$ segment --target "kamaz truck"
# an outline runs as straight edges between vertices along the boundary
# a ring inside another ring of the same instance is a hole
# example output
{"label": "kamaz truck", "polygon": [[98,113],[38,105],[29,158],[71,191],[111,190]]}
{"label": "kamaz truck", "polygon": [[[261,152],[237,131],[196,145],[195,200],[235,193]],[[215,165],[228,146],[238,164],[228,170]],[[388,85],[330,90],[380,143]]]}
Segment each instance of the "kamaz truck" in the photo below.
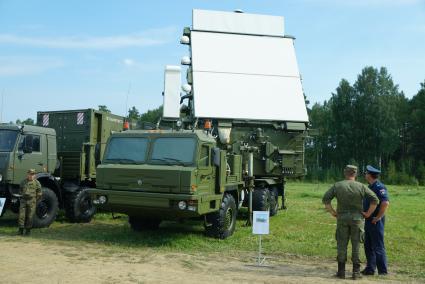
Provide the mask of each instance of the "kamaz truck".
{"label": "kamaz truck", "polygon": [[189,55],[182,58],[181,63],[186,66],[186,83],[181,84],[181,66],[166,66],[165,73],[163,116],[154,129],[122,132],[112,134],[108,141],[103,160],[97,169],[97,188],[89,190],[95,204],[105,210],[128,214],[131,228],[135,230],[153,229],[158,227],[162,220],[203,219],[207,235],[223,239],[233,234],[239,209],[246,206],[251,211],[269,211],[272,217],[278,212],[280,195],[284,208],[286,178],[302,178],[306,173],[304,162],[304,142],[307,135],[308,116],[294,49],[294,38],[284,34],[282,17],[251,14],[198,10],[194,10],[192,27],[185,28],[179,42],[189,46]]}
{"label": "kamaz truck", "polygon": [[87,188],[96,187],[96,167],[100,162],[102,158],[107,139],[113,131],[122,130],[124,121],[123,117],[91,109],[82,110],[52,111],[37,112],[37,126],[23,125],[0,124],[0,196],[6,205],[2,213],[9,209],[17,214],[19,207],[19,185],[26,176],[28,169],[34,168],[37,172],[36,177],[42,185],[42,198],[38,202],[34,222],[34,227],[47,227],[54,221],[60,208],[65,209],[65,215],[71,222],[89,222],[95,212],[95,208],[87,192]]}

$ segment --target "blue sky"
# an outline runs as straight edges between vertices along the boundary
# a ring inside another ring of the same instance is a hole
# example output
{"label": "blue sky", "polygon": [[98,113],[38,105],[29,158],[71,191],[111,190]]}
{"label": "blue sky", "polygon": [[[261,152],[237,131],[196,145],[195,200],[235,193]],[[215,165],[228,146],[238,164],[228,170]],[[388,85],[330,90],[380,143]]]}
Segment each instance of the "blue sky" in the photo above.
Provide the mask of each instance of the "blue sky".
{"label": "blue sky", "polygon": [[187,47],[179,45],[179,40],[183,27],[191,25],[191,9],[196,8],[231,11],[238,8],[250,13],[281,15],[285,17],[285,33],[296,36],[296,49],[305,92],[312,103],[327,100],[343,77],[353,82],[364,66],[387,67],[394,80],[409,98],[419,90],[419,83],[425,81],[425,0],[292,0],[232,1],[228,0],[200,1],[167,1],[163,0],[151,1],[85,1],[81,0],[67,1],[0,0],[0,93],[4,96],[2,121],[13,121],[19,118],[35,117],[37,110],[54,110],[96,107],[101,104],[107,105],[114,113],[124,115],[126,107],[126,96],[129,90],[128,107],[135,105],[142,112],[162,104],[163,74],[164,65],[179,64],[181,57],[187,54]]}

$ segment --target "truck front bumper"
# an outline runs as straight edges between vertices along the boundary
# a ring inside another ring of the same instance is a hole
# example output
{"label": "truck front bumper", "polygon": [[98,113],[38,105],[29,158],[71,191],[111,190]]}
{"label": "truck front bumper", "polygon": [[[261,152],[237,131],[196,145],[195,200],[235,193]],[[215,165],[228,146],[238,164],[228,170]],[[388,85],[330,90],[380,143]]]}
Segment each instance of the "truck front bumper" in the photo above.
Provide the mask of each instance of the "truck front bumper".
{"label": "truck front bumper", "polygon": [[198,217],[210,212],[216,211],[220,203],[221,195],[187,194],[173,194],[161,193],[141,192],[114,190],[90,189],[89,192],[95,205],[102,210],[119,213],[123,213],[131,216],[150,217],[172,220],[187,218],[193,218]]}

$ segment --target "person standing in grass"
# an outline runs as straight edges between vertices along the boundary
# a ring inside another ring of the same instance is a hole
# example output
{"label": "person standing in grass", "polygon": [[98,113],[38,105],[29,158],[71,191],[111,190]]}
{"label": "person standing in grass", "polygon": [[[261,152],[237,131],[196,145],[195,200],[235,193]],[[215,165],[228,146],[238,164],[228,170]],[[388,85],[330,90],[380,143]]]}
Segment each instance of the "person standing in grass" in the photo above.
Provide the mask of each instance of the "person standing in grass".
{"label": "person standing in grass", "polygon": [[[370,204],[369,210],[365,214],[370,216],[375,209],[379,200],[375,194],[368,188],[355,180],[357,175],[357,167],[352,165],[347,165],[344,170],[345,180],[335,183],[324,195],[322,201],[325,205],[326,210],[337,219],[336,237],[337,243],[337,251],[338,271],[335,277],[345,279],[345,266],[347,259],[347,249],[348,243],[351,239],[352,251],[352,257],[353,269],[352,278],[356,279],[360,278],[360,256],[359,258],[360,243],[363,242],[364,234],[363,200],[367,199]],[[337,210],[335,211],[331,203],[335,197],[337,201]]]}
{"label": "person standing in grass", "polygon": [[27,174],[27,178],[21,183],[21,194],[22,196],[20,200],[19,218],[18,220],[19,226],[19,230],[18,234],[23,235],[30,235],[31,230],[37,202],[42,196],[42,192],[41,185],[39,181],[35,179],[36,172],[35,169],[30,169]]}
{"label": "person standing in grass", "polygon": [[[377,207],[371,215],[365,215],[365,240],[364,247],[367,260],[367,264],[365,268],[362,272],[363,275],[374,275],[376,267],[379,275],[386,275],[388,272],[386,254],[384,243],[384,235],[385,213],[389,205],[389,201],[388,192],[384,184],[379,181],[378,178],[381,171],[369,165],[366,168],[365,177],[369,185],[369,188],[379,197],[379,203]],[[364,199],[364,210],[368,210],[369,206],[369,201]]]}

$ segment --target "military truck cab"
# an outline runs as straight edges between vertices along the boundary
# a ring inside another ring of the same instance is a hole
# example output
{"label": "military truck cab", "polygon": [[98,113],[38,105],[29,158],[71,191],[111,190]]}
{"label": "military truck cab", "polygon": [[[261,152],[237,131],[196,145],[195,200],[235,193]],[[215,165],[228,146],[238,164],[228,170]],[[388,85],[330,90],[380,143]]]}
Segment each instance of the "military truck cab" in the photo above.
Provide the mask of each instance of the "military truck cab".
{"label": "military truck cab", "polygon": [[[214,152],[216,142],[212,135],[200,130],[192,131],[173,131],[156,130],[152,131],[129,131],[113,134],[109,140],[102,163],[97,170],[98,181],[97,189],[90,190],[94,200],[102,209],[128,214],[131,226],[136,230],[157,227],[162,220],[175,220],[199,217],[217,211],[220,207],[223,194],[222,190],[227,190],[235,202],[239,200],[238,191],[238,186],[242,186],[243,182],[239,180],[226,189],[220,182],[220,174],[213,162]],[[231,213],[236,215],[236,207]],[[233,231],[234,227],[228,229]]]}
{"label": "military truck cab", "polygon": [[56,149],[56,135],[55,130],[51,129],[34,126],[0,125],[0,149],[3,162],[1,164],[3,181],[11,182],[17,184],[26,177],[28,168],[34,168],[41,173],[48,173],[49,169],[54,170],[57,162]]}
{"label": "military truck cab", "polygon": [[34,226],[43,226],[46,219],[49,219],[48,213],[56,216],[56,212],[52,212],[53,208],[57,207],[58,201],[56,196],[59,195],[58,181],[52,175],[56,168],[57,163],[56,146],[56,134],[54,129],[46,128],[35,126],[0,125],[0,180],[0,197],[6,197],[6,205],[11,207],[12,211],[17,212],[19,204],[16,194],[19,194],[19,184],[26,178],[28,169],[33,168],[37,171],[37,178],[41,183],[43,187],[43,197],[37,205],[36,214],[34,221]]}

